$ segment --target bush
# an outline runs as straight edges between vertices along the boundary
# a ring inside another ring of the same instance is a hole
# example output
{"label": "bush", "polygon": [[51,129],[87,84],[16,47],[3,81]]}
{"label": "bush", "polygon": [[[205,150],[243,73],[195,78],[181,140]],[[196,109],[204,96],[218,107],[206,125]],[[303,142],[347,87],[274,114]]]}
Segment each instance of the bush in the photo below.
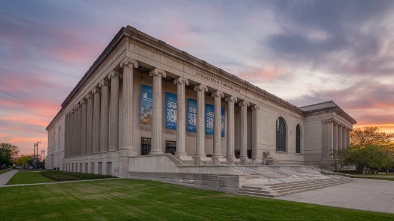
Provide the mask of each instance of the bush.
{"label": "bush", "polygon": [[61,171],[47,170],[48,171],[44,171],[41,173],[42,175],[43,176],[56,181],[69,181],[78,180],[97,179],[110,178],[114,178],[113,176],[107,175],[88,174],[84,173],[68,172]]}

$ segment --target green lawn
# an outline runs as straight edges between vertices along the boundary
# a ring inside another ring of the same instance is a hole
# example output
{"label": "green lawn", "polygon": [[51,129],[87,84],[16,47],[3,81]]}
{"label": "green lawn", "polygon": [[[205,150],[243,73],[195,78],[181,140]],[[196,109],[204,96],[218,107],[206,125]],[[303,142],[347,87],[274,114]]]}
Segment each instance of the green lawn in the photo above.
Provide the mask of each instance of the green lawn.
{"label": "green lawn", "polygon": [[41,183],[54,182],[54,181],[45,177],[41,175],[41,171],[28,171],[20,170],[11,178],[7,184],[7,185],[20,184],[24,184]]}
{"label": "green lawn", "polygon": [[4,173],[11,171],[9,170],[0,170],[0,175]]}
{"label": "green lawn", "polygon": [[350,175],[355,178],[373,179],[384,180],[394,181],[394,175],[390,174],[392,175],[378,174],[374,175],[368,174],[369,175],[355,174]]}
{"label": "green lawn", "polygon": [[211,191],[207,191],[151,181],[116,179],[86,182],[68,183],[47,185],[23,186],[0,188],[0,220],[320,220],[394,220],[394,214],[379,213],[338,208],[270,199],[250,197]]}

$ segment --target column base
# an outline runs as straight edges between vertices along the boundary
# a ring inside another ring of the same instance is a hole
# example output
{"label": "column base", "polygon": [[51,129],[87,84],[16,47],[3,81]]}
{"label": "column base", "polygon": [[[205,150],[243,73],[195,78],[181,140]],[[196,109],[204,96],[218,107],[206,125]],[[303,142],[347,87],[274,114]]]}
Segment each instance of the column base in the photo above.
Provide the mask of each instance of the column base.
{"label": "column base", "polygon": [[261,164],[263,161],[261,157],[252,157],[252,162]]}
{"label": "column base", "polygon": [[212,156],[212,157],[211,159],[213,164],[216,165],[220,164],[221,162],[225,162],[226,160],[225,158],[219,155],[220,156]]}
{"label": "column base", "polygon": [[164,153],[160,150],[151,150],[149,154],[150,155],[161,155]]}
{"label": "column base", "polygon": [[120,157],[135,156],[137,156],[137,154],[135,150],[133,149],[123,149],[119,151],[120,153]]}
{"label": "column base", "polygon": [[210,157],[200,156],[195,156],[191,158],[194,160],[195,165],[200,165],[204,163],[202,162],[210,161],[211,159]]}

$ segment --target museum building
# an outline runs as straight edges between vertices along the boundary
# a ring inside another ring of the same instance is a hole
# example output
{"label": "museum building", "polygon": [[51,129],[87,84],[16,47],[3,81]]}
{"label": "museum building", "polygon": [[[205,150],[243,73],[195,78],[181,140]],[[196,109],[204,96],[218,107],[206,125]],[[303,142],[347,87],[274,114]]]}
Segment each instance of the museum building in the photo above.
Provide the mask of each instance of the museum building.
{"label": "museum building", "polygon": [[349,144],[349,134],[356,121],[332,101],[301,107],[297,107],[221,69],[131,27],[127,26],[121,29],[63,102],[60,110],[48,126],[48,148],[46,162],[47,168],[68,171],[111,175],[119,177],[131,177],[133,173],[188,173],[223,174],[232,173],[226,168],[239,165],[246,166],[256,166],[268,164],[293,165],[310,165],[323,168],[331,167],[331,150],[347,148]]}

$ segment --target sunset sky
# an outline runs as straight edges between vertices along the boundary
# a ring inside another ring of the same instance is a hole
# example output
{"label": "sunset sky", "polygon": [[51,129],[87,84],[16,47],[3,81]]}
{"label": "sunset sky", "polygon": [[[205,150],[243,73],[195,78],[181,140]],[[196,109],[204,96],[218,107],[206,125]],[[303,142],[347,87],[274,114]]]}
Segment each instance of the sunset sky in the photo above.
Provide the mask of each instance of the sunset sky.
{"label": "sunset sky", "polygon": [[394,133],[394,1],[369,0],[341,1],[244,1],[209,1],[205,0],[181,1],[148,0],[140,1],[57,0],[53,1],[2,0],[0,6],[0,141],[18,145],[22,154],[32,154],[34,142],[41,141],[40,149],[47,147],[47,134],[45,128],[60,109],[60,105],[83,75],[120,29],[129,25],[169,44],[248,81],[296,105],[300,106],[332,100],[342,108],[358,122],[357,127],[369,125],[378,127],[383,131]]}

